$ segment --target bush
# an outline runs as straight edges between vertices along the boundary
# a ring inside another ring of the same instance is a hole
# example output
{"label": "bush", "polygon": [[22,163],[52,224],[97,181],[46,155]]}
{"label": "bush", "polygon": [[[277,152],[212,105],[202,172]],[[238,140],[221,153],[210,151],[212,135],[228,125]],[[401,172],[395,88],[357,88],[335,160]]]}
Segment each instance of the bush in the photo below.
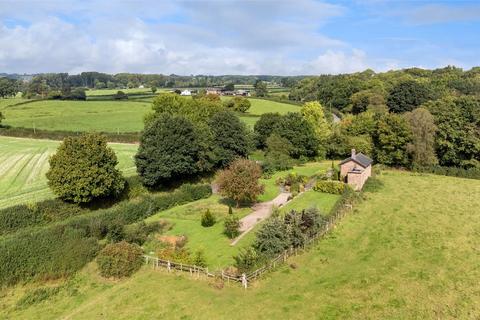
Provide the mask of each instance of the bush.
{"label": "bush", "polygon": [[262,263],[265,259],[252,247],[246,248],[241,248],[238,254],[233,257],[235,261],[235,267],[238,269],[239,273],[246,273],[253,270]]}
{"label": "bush", "polygon": [[117,91],[117,92],[113,97],[113,99],[118,100],[124,100],[128,99],[128,95],[126,94],[122,91]]}
{"label": "bush", "polygon": [[111,222],[107,228],[108,232],[107,233],[107,237],[110,242],[119,242],[125,239],[125,234],[124,227],[123,223],[119,220],[118,220]]}
{"label": "bush", "polygon": [[338,181],[337,181],[322,180],[317,182],[313,189],[316,191],[321,192],[333,194],[342,194],[347,188],[351,188],[348,185],[342,182]]}
{"label": "bush", "polygon": [[201,220],[201,225],[204,227],[209,227],[213,226],[216,222],[215,216],[211,213],[209,209],[207,209],[205,213],[202,215]]}
{"label": "bush", "polygon": [[226,219],[225,217],[224,226],[224,231],[225,235],[231,239],[237,237],[240,233],[241,222],[240,222],[239,218],[233,215],[229,215]]}
{"label": "bush", "polygon": [[196,251],[194,256],[192,260],[193,265],[200,267],[206,267],[207,265],[205,255],[203,250],[200,250]]}
{"label": "bush", "polygon": [[270,258],[282,252],[290,246],[290,241],[287,228],[282,218],[271,218],[265,222],[257,233],[255,241],[253,246],[257,252],[262,254]]}
{"label": "bush", "polygon": [[121,242],[107,245],[104,249],[101,250],[97,258],[98,267],[101,275],[105,277],[112,277],[116,278],[129,277],[140,268],[143,262],[142,255],[143,257],[143,251],[138,245],[132,244],[123,241]]}
{"label": "bush", "polygon": [[124,229],[125,233],[124,237],[127,242],[132,243],[139,245],[143,245],[147,239],[149,234],[161,230],[163,226],[160,222],[152,222],[147,224],[142,220],[140,223],[133,225],[128,226]]}

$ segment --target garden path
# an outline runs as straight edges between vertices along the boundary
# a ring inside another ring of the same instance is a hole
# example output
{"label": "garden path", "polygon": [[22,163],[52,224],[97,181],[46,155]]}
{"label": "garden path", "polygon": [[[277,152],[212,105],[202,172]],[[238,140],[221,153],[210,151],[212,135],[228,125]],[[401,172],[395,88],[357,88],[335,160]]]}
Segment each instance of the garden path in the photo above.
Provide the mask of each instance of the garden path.
{"label": "garden path", "polygon": [[241,224],[240,230],[241,234],[231,242],[232,247],[245,235],[254,228],[255,225],[269,217],[271,214],[273,206],[280,207],[287,203],[289,198],[291,194],[288,192],[281,192],[277,197],[270,201],[255,204],[252,208],[253,212],[240,220]]}

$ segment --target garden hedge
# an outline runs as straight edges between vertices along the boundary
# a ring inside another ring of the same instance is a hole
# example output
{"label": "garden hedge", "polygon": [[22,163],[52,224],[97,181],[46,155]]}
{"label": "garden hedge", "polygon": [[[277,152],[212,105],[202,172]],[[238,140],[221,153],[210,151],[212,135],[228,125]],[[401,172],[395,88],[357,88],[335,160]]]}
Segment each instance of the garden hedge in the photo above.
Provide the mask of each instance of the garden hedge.
{"label": "garden hedge", "polygon": [[344,183],[339,181],[327,180],[321,180],[316,183],[316,184],[313,189],[316,191],[321,192],[333,194],[343,194],[346,189],[351,188],[346,184]]}

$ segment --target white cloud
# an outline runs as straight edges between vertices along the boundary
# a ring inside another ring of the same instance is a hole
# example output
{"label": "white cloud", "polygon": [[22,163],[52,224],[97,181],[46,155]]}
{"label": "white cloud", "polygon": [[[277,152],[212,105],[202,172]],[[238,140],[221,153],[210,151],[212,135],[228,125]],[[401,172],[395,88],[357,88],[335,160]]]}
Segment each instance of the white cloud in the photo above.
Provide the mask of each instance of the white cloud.
{"label": "white cloud", "polygon": [[[263,1],[253,2],[225,1],[180,2],[170,3],[147,1],[139,5],[133,1],[115,2],[115,6],[108,6],[105,1],[72,2],[68,1],[34,2],[18,1],[13,11],[6,1],[0,3],[0,19],[5,22],[0,24],[0,71],[21,73],[98,71],[111,73],[126,72],[193,74],[297,74],[340,73],[363,70],[368,67],[384,67],[383,63],[371,64],[365,52],[351,47],[347,43],[331,38],[319,32],[322,25],[332,18],[342,14],[344,8],[312,0],[297,1]],[[28,21],[11,26],[5,23],[7,18]]]}

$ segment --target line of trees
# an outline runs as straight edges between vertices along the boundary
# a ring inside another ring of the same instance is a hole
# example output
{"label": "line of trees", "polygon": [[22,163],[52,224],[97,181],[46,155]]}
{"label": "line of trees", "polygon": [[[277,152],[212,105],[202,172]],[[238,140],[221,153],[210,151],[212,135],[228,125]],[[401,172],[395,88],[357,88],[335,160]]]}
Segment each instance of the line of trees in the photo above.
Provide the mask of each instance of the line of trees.
{"label": "line of trees", "polygon": [[302,101],[319,100],[324,107],[342,117],[339,123],[331,125],[331,133],[325,141],[326,155],[330,158],[340,158],[348,156],[350,149],[354,148],[373,157],[379,163],[395,166],[452,166],[466,168],[480,168],[480,67],[466,71],[452,66],[440,69],[430,70],[415,68],[379,73],[368,70],[359,73],[339,75],[327,75],[303,79],[291,90],[290,99]]}

